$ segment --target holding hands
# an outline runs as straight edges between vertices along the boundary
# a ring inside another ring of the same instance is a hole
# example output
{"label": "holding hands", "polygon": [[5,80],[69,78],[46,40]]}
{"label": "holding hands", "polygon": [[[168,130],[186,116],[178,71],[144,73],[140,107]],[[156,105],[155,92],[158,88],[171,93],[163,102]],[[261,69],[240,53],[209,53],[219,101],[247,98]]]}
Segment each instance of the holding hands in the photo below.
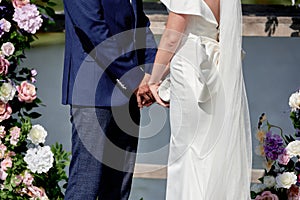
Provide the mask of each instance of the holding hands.
{"label": "holding hands", "polygon": [[149,82],[150,78],[150,75],[146,73],[142,81],[137,89],[135,93],[137,98],[138,107],[142,109],[145,105],[147,107],[151,105],[155,102],[156,102],[160,105],[164,106],[165,107],[169,107],[169,103],[165,101],[162,100],[158,93],[159,85],[160,87],[161,82],[155,83],[153,83]]}
{"label": "holding hands", "polygon": [[148,85],[149,80],[150,78],[150,74],[145,74],[145,75],[139,86],[135,92],[137,99],[138,106],[139,108],[143,108],[145,106],[147,107],[151,105],[155,102],[155,100],[152,94]]}

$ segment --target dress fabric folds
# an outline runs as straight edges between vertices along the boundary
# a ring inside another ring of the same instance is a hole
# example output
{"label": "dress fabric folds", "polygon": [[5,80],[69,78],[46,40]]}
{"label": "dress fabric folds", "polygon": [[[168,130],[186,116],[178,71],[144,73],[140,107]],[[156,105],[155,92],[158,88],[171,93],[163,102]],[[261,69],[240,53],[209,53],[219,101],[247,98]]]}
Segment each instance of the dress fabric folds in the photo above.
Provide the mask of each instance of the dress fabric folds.
{"label": "dress fabric folds", "polygon": [[216,20],[210,8],[204,0],[160,0],[169,10],[176,13],[189,14],[188,23],[181,43],[170,63],[170,116],[171,130],[166,199],[171,200],[250,200],[250,188],[252,157],[250,124],[248,106],[243,77],[241,59],[241,5],[239,0],[220,0],[220,25]]}

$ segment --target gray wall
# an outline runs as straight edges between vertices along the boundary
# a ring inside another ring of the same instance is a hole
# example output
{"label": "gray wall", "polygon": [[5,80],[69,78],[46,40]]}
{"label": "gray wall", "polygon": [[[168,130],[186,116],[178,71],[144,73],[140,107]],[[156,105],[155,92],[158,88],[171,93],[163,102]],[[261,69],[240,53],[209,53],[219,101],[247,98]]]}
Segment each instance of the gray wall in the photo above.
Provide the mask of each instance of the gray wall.
{"label": "gray wall", "polygon": [[[244,63],[244,73],[247,91],[252,125],[253,134],[254,136],[258,119],[262,111],[266,113],[270,122],[282,126],[287,133],[293,132],[289,118],[289,114],[288,99],[291,93],[300,87],[300,80],[299,76],[300,72],[299,60],[300,38],[277,38],[255,37],[244,37],[243,47],[247,54]],[[41,123],[48,131],[48,137],[47,142],[51,144],[57,141],[64,144],[66,150],[70,151],[70,139],[69,106],[61,106],[61,87],[63,55],[63,44],[57,44],[45,46],[36,46],[27,52],[27,58],[24,65],[36,67],[39,73],[37,79],[38,95],[47,106],[38,109],[44,115],[35,123]],[[141,139],[139,145],[139,151],[138,162],[143,163],[166,164],[168,151],[167,148],[169,137],[169,127],[161,118],[167,117],[167,110],[161,108],[157,106],[153,106],[143,111],[142,119]],[[138,200],[142,197],[146,200],[150,200],[155,199],[160,200],[164,199],[165,191],[165,180],[154,180],[134,179],[133,190],[130,200]],[[261,159],[253,153],[253,168],[262,168]],[[258,144],[253,135],[253,149]],[[156,130],[160,130],[157,134],[153,135]],[[154,123],[149,124],[150,120]]]}

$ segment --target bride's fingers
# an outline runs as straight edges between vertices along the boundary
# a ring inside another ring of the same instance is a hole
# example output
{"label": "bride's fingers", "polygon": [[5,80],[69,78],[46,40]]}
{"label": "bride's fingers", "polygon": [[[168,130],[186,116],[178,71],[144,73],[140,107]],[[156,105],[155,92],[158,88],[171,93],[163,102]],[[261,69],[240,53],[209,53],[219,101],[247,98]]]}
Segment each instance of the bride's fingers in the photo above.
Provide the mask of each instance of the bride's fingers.
{"label": "bride's fingers", "polygon": [[161,100],[161,99],[158,94],[158,89],[159,85],[150,85],[149,88],[152,93],[153,96],[158,104],[164,106],[164,107],[168,107],[170,105],[165,103]]}
{"label": "bride's fingers", "polygon": [[164,107],[168,107],[168,105],[163,102],[159,96],[157,92],[157,90],[154,94],[153,92],[153,95],[155,99],[158,104],[164,106]]}

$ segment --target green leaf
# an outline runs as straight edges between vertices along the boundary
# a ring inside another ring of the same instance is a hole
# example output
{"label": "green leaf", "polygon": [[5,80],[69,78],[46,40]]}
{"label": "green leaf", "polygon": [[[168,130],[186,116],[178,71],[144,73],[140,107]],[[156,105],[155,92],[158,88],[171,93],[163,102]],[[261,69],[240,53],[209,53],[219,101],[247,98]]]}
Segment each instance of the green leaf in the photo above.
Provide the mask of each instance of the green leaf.
{"label": "green leaf", "polygon": [[36,119],[40,117],[42,115],[40,113],[36,112],[28,113],[24,112],[24,115],[33,119]]}
{"label": "green leaf", "polygon": [[57,5],[55,2],[50,2],[50,0],[47,4],[48,6],[53,7]]}

